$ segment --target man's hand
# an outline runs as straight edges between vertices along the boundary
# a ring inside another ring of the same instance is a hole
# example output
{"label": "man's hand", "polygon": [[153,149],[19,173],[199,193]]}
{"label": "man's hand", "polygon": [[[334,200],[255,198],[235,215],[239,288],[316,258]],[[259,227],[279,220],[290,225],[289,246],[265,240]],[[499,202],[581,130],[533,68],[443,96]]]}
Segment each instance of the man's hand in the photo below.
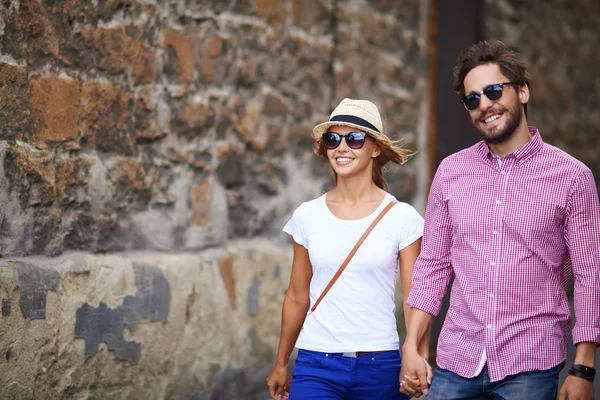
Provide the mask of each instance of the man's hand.
{"label": "man's hand", "polygon": [[273,400],[287,400],[288,396],[285,390],[286,390],[285,385],[287,377],[287,365],[275,365],[272,370],[266,381],[270,395]]}
{"label": "man's hand", "polygon": [[409,350],[407,351],[403,351],[402,366],[399,379],[400,379],[400,391],[412,397],[418,397],[423,394],[427,395],[433,374],[433,370],[425,360],[420,356],[416,350]]}
{"label": "man's hand", "polygon": [[562,386],[558,396],[558,400],[593,400],[594,396],[594,391],[592,382],[584,379],[569,375],[566,379]]}

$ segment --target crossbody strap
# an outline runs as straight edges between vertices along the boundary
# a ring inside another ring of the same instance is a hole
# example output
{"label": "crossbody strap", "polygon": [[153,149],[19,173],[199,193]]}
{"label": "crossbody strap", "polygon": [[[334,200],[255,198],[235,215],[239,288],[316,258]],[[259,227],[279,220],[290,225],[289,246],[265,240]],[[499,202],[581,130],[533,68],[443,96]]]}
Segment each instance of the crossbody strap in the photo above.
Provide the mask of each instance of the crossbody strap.
{"label": "crossbody strap", "polygon": [[381,212],[371,224],[358,241],[352,250],[346,258],[336,273],[332,278],[319,297],[311,309],[311,312],[314,312],[319,304],[340,276],[347,266],[359,248],[371,232],[384,216],[398,201],[391,201]]}

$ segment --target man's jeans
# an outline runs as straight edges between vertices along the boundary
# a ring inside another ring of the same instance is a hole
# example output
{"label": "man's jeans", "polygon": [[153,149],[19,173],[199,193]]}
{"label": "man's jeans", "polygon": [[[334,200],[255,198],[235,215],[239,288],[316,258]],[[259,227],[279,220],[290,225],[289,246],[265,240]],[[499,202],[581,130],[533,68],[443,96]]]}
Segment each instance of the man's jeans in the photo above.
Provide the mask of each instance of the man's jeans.
{"label": "man's jeans", "polygon": [[509,376],[500,381],[490,383],[487,365],[477,377],[471,378],[464,378],[447,370],[436,368],[427,400],[537,400],[557,400],[559,373],[564,366],[562,362],[557,366],[547,370],[526,372]]}
{"label": "man's jeans", "polygon": [[401,358],[398,350],[362,355],[355,358],[345,357],[340,354],[315,352],[316,351],[299,350],[293,375],[289,400],[408,400],[407,396],[399,392],[399,375],[401,367]]}

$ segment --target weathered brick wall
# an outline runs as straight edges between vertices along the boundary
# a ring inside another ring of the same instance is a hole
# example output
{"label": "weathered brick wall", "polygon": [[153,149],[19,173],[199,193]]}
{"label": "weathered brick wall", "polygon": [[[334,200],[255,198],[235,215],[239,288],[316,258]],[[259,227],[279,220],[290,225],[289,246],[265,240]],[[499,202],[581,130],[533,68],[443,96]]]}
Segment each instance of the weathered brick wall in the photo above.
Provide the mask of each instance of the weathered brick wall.
{"label": "weathered brick wall", "polygon": [[528,107],[529,116],[528,121],[541,129],[544,140],[559,147],[585,163],[594,173],[597,185],[600,189],[600,114],[600,78],[598,74],[600,54],[597,50],[600,39],[600,1],[576,1],[552,0],[546,1],[486,0],[486,28],[488,38],[501,39],[521,52],[529,65],[533,77],[531,85],[532,98]]}
{"label": "weathered brick wall", "polygon": [[392,166],[387,174],[392,193],[422,209],[427,179],[425,160],[426,109],[427,0],[218,0],[0,0],[0,295],[3,299],[0,333],[0,398],[123,398],[264,399],[264,379],[276,352],[280,307],[289,274],[291,249],[280,228],[300,202],[318,196],[331,185],[329,167],[312,154],[311,127],[327,118],[332,106],[344,97],[369,98],[380,106],[392,137],[405,139],[422,153],[403,167]]}
{"label": "weathered brick wall", "polygon": [[[183,1],[146,2],[131,0],[91,1],[14,1],[2,1],[2,34],[0,42],[0,97],[2,104],[0,197],[2,229],[0,251],[3,255],[32,254],[56,255],[68,250],[112,252],[139,249],[185,251],[223,245],[227,239],[275,234],[290,211],[302,200],[319,195],[330,183],[327,164],[316,161],[311,152],[310,129],[329,114],[331,106],[346,96],[370,98],[380,104],[392,133],[416,148],[425,73],[425,39],[420,24],[424,7],[417,1],[341,1],[332,19],[332,1],[307,0]],[[392,191],[405,200],[413,200],[416,182],[415,163],[393,169],[389,175]]]}

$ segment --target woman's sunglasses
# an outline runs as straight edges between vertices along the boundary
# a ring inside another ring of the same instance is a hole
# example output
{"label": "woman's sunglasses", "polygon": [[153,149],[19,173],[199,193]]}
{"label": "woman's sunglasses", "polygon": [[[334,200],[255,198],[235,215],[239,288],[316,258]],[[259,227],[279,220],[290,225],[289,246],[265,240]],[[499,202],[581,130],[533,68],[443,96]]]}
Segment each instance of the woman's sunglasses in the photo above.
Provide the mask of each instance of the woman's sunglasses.
{"label": "woman's sunglasses", "polygon": [[480,104],[480,99],[481,95],[485,95],[490,101],[495,101],[499,100],[502,96],[504,84],[505,85],[513,84],[513,82],[506,82],[504,83],[499,83],[490,85],[486,87],[479,93],[471,93],[461,99],[461,102],[467,110],[472,111],[478,108]]}
{"label": "woman's sunglasses", "polygon": [[328,150],[333,150],[337,148],[341,143],[342,139],[345,139],[347,145],[352,149],[357,150],[363,147],[367,134],[363,132],[358,131],[356,132],[351,132],[344,135],[334,132],[327,132],[322,135],[322,139],[325,147]]}

